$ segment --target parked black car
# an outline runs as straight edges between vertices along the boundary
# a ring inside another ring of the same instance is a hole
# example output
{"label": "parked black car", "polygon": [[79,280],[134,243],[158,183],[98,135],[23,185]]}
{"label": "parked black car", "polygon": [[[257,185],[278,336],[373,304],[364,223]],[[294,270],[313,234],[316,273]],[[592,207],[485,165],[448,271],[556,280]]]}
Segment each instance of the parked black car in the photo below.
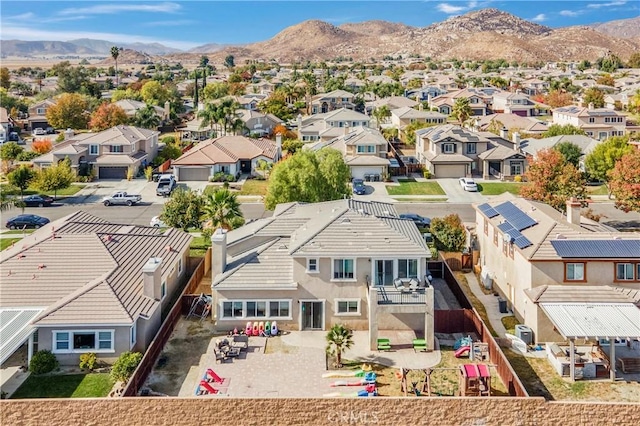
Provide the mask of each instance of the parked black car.
{"label": "parked black car", "polygon": [[36,228],[37,229],[49,223],[51,221],[47,218],[36,215],[28,214],[23,214],[10,219],[6,222],[6,227],[10,229]]}
{"label": "parked black car", "polygon": [[358,195],[362,195],[366,194],[366,188],[362,179],[354,179],[352,183],[353,185],[353,193]]}
{"label": "parked black car", "polygon": [[399,217],[403,219],[409,219],[413,221],[419,228],[426,228],[430,227],[431,219],[426,217],[423,217],[417,214],[409,213],[405,214],[400,214]]}
{"label": "parked black car", "polygon": [[45,195],[31,195],[24,198],[24,202],[26,207],[46,207],[50,206],[53,202],[53,198]]}

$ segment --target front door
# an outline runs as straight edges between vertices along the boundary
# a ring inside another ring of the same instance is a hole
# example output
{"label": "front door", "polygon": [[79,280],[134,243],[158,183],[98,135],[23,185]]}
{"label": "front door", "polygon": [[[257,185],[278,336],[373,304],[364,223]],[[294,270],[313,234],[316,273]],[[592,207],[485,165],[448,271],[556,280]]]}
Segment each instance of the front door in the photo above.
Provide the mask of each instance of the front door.
{"label": "front door", "polygon": [[241,160],[240,164],[241,172],[244,173],[251,173],[251,161],[249,160]]}
{"label": "front door", "polygon": [[302,330],[316,329],[323,329],[323,302],[311,301],[302,301],[301,304]]}
{"label": "front door", "polygon": [[375,269],[375,285],[382,286],[388,286],[393,285],[394,276],[393,267],[393,260],[375,260]]}

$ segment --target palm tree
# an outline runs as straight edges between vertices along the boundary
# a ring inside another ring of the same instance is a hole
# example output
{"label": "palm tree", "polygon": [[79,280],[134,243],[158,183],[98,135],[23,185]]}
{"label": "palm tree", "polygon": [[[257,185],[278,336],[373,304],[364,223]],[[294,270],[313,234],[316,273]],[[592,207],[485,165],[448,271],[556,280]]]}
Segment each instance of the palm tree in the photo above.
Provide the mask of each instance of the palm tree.
{"label": "palm tree", "polygon": [[220,113],[220,120],[223,125],[225,136],[230,125],[239,116],[237,112],[240,107],[239,103],[233,98],[227,97],[220,102],[218,106]]}
{"label": "palm tree", "polygon": [[231,121],[229,125],[229,129],[233,132],[234,135],[243,134],[245,130],[248,130],[246,126],[244,121],[240,118],[236,118]]}
{"label": "palm tree", "polygon": [[220,114],[219,105],[215,103],[206,103],[203,110],[197,111],[197,116],[201,121],[200,128],[204,128],[208,125],[213,132],[214,125],[218,123],[220,118]]}
{"label": "palm tree", "polygon": [[382,106],[374,109],[372,113],[373,116],[375,117],[378,124],[378,130],[382,129],[381,128],[381,125],[384,119],[391,116],[391,113],[387,105]]}
{"label": "palm tree", "polygon": [[116,46],[112,46],[110,50],[111,55],[115,62],[116,83],[116,88],[120,87],[119,86],[118,71],[118,64],[117,60],[121,49]]}
{"label": "palm tree", "polygon": [[340,324],[335,324],[328,332],[326,336],[327,344],[326,352],[331,356],[336,355],[336,363],[338,368],[342,368],[342,353],[353,345],[353,331]]}
{"label": "palm tree", "polygon": [[134,118],[134,122],[135,126],[143,128],[152,129],[156,129],[160,123],[160,119],[159,119],[153,106],[147,105],[146,107],[141,109],[137,111]]}
{"label": "palm tree", "polygon": [[212,228],[222,228],[228,230],[232,229],[242,222],[238,220],[244,217],[235,193],[234,195],[228,188],[223,188],[207,194],[206,193],[204,210],[206,218],[210,220]]}
{"label": "palm tree", "polygon": [[452,111],[452,116],[458,120],[461,126],[473,113],[468,98],[459,98],[455,100],[455,102]]}

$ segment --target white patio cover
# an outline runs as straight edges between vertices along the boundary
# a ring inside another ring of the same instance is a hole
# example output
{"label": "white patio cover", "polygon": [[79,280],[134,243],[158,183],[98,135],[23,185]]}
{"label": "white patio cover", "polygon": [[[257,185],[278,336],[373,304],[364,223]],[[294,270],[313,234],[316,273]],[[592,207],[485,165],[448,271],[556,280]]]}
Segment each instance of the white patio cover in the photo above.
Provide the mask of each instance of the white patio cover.
{"label": "white patio cover", "polygon": [[540,305],[561,335],[567,339],[587,338],[591,339],[604,338],[617,338],[640,339],[640,309],[634,303],[541,303]]}
{"label": "white patio cover", "polygon": [[43,308],[27,308],[23,309],[13,308],[0,309],[0,365],[13,354],[36,329],[31,324],[32,320],[38,316],[42,312]]}

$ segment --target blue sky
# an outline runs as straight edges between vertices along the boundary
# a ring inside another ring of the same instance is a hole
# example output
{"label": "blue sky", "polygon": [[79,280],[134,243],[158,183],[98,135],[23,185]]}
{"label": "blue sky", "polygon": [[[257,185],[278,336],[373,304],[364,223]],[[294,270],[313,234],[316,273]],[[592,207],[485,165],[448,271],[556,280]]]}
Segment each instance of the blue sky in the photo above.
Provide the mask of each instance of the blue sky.
{"label": "blue sky", "polygon": [[315,0],[297,1],[147,1],[143,0],[111,1],[2,1],[0,5],[0,39],[43,40],[57,40],[64,41],[80,38],[104,39],[117,43],[136,42],[157,42],[176,48],[185,49],[208,43],[245,43],[266,40],[285,28],[309,19],[319,19],[338,25],[349,22],[359,22],[376,19],[403,23],[414,26],[426,26],[453,16],[488,7],[493,7],[551,27],[579,25],[640,16],[640,3],[636,0],[566,1],[554,0],[466,1],[408,1],[344,0],[340,2]]}

